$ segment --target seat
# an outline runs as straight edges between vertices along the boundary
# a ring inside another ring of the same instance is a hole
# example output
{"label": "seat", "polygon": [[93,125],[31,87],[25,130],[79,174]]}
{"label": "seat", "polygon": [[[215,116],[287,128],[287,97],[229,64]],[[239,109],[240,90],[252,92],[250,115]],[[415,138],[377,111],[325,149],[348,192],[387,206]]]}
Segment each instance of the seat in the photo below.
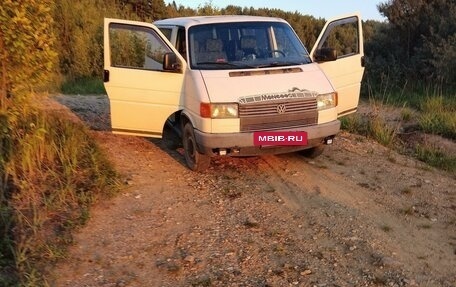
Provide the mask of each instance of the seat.
{"label": "seat", "polygon": [[207,62],[226,62],[227,60],[227,56],[223,49],[223,44],[222,40],[218,39],[207,39],[204,46],[204,50],[199,52],[197,57],[197,61],[198,63]]}
{"label": "seat", "polygon": [[253,55],[256,57],[257,56],[257,52],[256,51],[257,45],[256,38],[253,36],[243,36],[241,39],[241,44],[240,44],[244,57],[246,56]]}

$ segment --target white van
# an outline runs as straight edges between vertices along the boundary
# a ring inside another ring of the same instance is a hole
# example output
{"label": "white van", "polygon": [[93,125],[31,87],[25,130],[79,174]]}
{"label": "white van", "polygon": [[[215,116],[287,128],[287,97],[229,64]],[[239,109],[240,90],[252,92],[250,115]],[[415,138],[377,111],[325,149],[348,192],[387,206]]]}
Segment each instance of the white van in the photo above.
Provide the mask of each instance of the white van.
{"label": "white van", "polygon": [[320,153],[324,144],[330,144],[340,128],[338,117],[356,111],[364,69],[363,42],[361,19],[357,13],[332,20],[327,23],[310,53],[306,49],[289,24],[282,19],[265,17],[243,16],[209,16],[176,18],[157,21],[153,24],[115,19],[104,19],[104,83],[110,102],[112,129],[113,133],[159,138],[163,136],[165,126],[172,127],[182,139],[185,159],[189,168],[200,172],[208,167],[212,156],[244,156],[299,151],[314,156]]}

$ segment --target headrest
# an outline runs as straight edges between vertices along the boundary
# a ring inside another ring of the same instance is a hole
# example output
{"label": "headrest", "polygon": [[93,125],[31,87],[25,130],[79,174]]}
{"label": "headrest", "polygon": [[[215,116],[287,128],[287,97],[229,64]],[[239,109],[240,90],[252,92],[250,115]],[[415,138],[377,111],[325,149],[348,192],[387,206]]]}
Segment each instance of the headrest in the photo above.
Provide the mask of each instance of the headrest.
{"label": "headrest", "polygon": [[223,50],[223,44],[221,40],[219,39],[207,39],[206,42],[206,51],[211,52],[219,52]]}
{"label": "headrest", "polygon": [[241,49],[251,49],[256,48],[256,41],[255,37],[251,36],[243,36],[241,39]]}

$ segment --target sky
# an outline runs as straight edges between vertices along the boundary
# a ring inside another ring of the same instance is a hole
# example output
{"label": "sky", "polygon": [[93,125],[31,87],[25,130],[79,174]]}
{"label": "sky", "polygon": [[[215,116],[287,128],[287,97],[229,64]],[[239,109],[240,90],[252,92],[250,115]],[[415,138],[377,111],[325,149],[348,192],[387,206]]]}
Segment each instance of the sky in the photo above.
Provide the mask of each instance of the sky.
{"label": "sky", "polygon": [[[324,18],[327,20],[334,17],[354,12],[360,12],[363,20],[372,20],[385,21],[386,19],[378,13],[377,4],[385,2],[387,0],[253,0],[245,1],[239,0],[235,1],[231,0],[174,0],[176,2],[177,6],[183,5],[187,7],[196,8],[203,6],[207,3],[209,3],[218,8],[224,8],[229,5],[233,5],[243,7],[266,8],[275,8],[290,12],[294,12],[297,11],[304,15],[311,15],[317,18]],[[172,0],[165,0],[165,3],[172,3]]]}

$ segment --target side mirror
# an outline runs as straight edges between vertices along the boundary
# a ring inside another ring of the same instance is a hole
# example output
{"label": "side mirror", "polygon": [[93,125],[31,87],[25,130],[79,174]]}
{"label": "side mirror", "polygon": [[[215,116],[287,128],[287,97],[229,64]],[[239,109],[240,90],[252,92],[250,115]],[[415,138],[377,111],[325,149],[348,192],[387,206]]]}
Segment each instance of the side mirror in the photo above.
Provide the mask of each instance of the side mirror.
{"label": "side mirror", "polygon": [[163,68],[165,71],[169,71],[178,72],[181,70],[181,66],[175,53],[170,52],[164,54],[163,63]]}
{"label": "side mirror", "polygon": [[317,62],[324,62],[333,61],[337,60],[337,53],[336,49],[332,48],[319,48],[321,49],[317,49],[314,56],[314,60]]}

